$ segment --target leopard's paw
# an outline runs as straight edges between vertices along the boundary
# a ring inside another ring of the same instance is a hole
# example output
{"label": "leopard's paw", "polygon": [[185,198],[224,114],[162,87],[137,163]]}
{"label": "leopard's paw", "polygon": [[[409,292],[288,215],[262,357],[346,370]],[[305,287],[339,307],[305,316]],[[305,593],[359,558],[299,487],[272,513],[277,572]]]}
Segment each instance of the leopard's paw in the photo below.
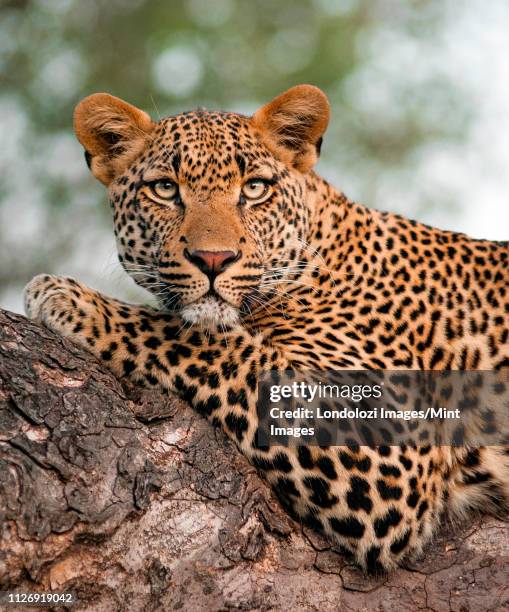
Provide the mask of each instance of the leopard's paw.
{"label": "leopard's paw", "polygon": [[44,324],[51,328],[55,328],[57,321],[63,320],[72,315],[73,305],[73,292],[76,296],[76,291],[79,286],[77,282],[70,278],[45,274],[41,274],[33,278],[26,286],[24,290],[24,303],[25,311],[28,317]]}
{"label": "leopard's paw", "polygon": [[[100,357],[115,344],[113,326],[117,305],[122,304],[104,296],[71,278],[42,274],[32,279],[25,288],[24,295],[25,311],[28,317],[42,324],[53,331],[90,351],[95,357]],[[127,305],[122,305],[123,322],[125,318]]]}

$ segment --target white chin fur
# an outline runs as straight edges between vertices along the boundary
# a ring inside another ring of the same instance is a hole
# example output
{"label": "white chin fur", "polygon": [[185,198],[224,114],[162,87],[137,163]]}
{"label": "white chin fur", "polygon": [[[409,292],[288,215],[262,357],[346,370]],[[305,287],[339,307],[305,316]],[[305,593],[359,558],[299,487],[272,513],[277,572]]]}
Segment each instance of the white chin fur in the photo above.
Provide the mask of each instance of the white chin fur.
{"label": "white chin fur", "polygon": [[190,324],[199,324],[207,327],[220,326],[233,327],[239,323],[239,314],[238,310],[225,302],[213,296],[208,296],[183,307],[180,314],[184,321]]}

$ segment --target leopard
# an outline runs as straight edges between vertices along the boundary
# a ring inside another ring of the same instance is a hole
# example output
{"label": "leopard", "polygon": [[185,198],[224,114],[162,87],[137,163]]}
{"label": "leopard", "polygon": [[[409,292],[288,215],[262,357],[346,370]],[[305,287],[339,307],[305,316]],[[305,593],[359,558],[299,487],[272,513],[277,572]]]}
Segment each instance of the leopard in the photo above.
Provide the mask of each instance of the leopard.
{"label": "leopard", "polygon": [[107,189],[120,264],[134,281],[153,295],[155,306],[130,304],[99,293],[70,277],[38,274],[24,289],[26,315],[88,350],[119,378],[179,396],[229,437],[272,487],[285,510],[303,527],[320,532],[368,573],[385,573],[419,556],[447,516],[462,520],[471,512],[505,514],[509,506],[509,448],[505,445],[370,444],[334,445],[259,443],[258,382],[266,372],[414,370],[503,370],[509,366],[509,243],[475,239],[461,233],[436,229],[394,213],[375,210],[353,201],[314,171],[331,114],[327,95],[314,85],[296,85],[249,115],[199,108],[154,121],[145,111],[107,93],[92,94],[79,102],[74,113],[74,130],[91,172]]}

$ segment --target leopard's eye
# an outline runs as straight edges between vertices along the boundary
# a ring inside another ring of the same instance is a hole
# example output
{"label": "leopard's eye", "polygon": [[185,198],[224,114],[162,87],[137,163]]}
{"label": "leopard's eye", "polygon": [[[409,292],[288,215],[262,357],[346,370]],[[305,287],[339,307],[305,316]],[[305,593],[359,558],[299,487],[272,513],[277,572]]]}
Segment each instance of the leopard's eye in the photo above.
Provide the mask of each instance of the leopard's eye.
{"label": "leopard's eye", "polygon": [[260,202],[266,199],[270,194],[270,188],[269,184],[265,181],[261,179],[252,179],[245,183],[242,189],[242,193],[247,200],[253,201]]}
{"label": "leopard's eye", "polygon": [[170,180],[161,180],[151,183],[149,186],[152,193],[157,197],[163,200],[172,200],[176,198],[178,194],[178,187],[176,183]]}

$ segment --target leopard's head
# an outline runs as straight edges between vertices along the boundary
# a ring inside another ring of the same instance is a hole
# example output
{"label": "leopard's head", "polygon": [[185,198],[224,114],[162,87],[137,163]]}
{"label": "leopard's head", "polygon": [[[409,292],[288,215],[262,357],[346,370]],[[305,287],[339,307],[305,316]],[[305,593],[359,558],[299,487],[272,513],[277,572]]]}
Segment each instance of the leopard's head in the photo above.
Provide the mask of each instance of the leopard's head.
{"label": "leopard's head", "polygon": [[296,262],[304,249],[315,199],[308,188],[306,179],[318,157],[322,136],[328,124],[329,108],[326,96],[316,87],[301,84],[287,91],[249,117],[231,113],[197,110],[154,121],[146,113],[109,94],[95,94],[84,99],[76,108],[74,120],[76,135],[84,147],[87,162],[93,174],[108,187],[120,260],[126,271],[140,284],[156,295],[163,309],[178,312],[187,323],[233,326],[271,292],[279,277]]}

